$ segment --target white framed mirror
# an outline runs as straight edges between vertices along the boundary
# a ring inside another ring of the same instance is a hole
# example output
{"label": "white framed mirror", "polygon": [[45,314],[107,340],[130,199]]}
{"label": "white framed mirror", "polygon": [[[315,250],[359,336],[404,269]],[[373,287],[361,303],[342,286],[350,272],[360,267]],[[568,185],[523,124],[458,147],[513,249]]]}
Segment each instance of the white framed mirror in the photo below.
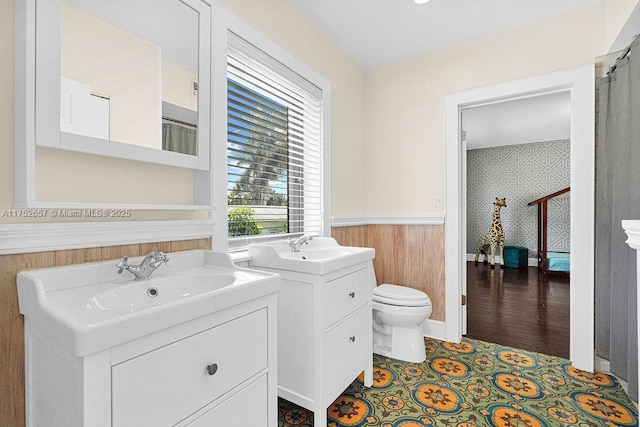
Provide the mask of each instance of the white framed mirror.
{"label": "white framed mirror", "polygon": [[36,0],[35,5],[35,76],[36,116],[35,143],[41,146],[201,170],[209,169],[209,104],[207,94],[210,80],[210,13],[207,5],[198,0],[114,0],[107,2],[99,0]]}
{"label": "white framed mirror", "polygon": [[[211,5],[201,0],[25,0],[16,4],[16,92],[15,195],[16,207],[87,205],[97,206],[140,205],[145,209],[211,209],[210,165],[211,161]],[[71,155],[85,164],[102,164],[105,169],[95,172],[116,178],[122,172],[120,184],[135,187],[137,178],[157,182],[156,196],[146,191],[130,196],[87,182],[84,189],[63,191],[57,190],[82,179],[82,171],[64,176],[51,192],[46,186],[49,182],[43,171],[59,170],[74,162],[69,160]],[[110,162],[98,162],[99,158],[111,158]],[[89,194],[75,199],[77,193]]]}

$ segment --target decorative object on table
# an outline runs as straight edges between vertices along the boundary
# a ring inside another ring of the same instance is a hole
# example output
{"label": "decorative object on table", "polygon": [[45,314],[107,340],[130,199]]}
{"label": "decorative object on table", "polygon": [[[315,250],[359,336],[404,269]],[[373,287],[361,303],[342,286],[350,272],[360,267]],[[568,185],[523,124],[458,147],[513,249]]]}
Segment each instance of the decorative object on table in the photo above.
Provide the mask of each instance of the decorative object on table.
{"label": "decorative object on table", "polygon": [[489,246],[491,251],[491,268],[495,268],[495,259],[496,249],[499,248],[500,254],[500,267],[504,269],[504,248],[505,236],[500,217],[500,209],[507,206],[506,203],[506,198],[496,198],[494,203],[493,218],[491,227],[488,233],[481,237],[479,240],[474,261],[475,265],[478,265],[479,256],[481,252],[484,254],[484,262],[486,265],[488,253],[484,247]]}

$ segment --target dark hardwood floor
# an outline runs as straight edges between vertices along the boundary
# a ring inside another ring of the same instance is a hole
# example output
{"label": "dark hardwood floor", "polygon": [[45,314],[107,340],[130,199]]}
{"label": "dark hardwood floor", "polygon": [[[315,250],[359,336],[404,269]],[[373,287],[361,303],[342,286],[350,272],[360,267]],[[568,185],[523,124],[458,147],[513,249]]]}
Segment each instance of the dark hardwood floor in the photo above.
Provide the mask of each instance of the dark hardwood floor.
{"label": "dark hardwood floor", "polygon": [[569,278],[545,278],[535,266],[524,269],[496,268],[492,270],[489,265],[480,264],[476,267],[473,262],[467,262],[467,307],[468,318],[467,337],[532,351],[569,358]]}

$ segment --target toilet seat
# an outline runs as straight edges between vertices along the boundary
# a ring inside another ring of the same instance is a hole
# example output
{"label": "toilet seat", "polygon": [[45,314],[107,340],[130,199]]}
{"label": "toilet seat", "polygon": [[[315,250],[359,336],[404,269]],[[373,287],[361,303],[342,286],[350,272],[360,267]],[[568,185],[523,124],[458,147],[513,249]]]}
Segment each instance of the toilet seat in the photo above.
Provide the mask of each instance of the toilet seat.
{"label": "toilet seat", "polygon": [[431,302],[428,296],[424,292],[414,289],[402,286],[386,284],[382,284],[374,289],[372,293],[372,301],[394,306],[409,307],[424,307],[431,306]]}

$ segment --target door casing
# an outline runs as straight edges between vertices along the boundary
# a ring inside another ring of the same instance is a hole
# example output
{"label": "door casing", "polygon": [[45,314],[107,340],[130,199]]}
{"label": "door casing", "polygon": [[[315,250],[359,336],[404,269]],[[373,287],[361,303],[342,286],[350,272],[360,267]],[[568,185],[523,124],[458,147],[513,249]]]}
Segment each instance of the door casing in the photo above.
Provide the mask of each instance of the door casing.
{"label": "door casing", "polygon": [[568,91],[571,97],[571,149],[571,182],[570,203],[571,207],[570,256],[571,269],[570,292],[570,359],[576,368],[592,372],[594,368],[594,268],[595,132],[595,64],[590,64],[564,70],[488,86],[448,95],[446,99],[446,157],[445,284],[445,335],[448,342],[460,342],[463,329],[461,298],[463,286],[466,280],[466,240],[464,219],[466,206],[463,183],[465,176],[461,138],[461,110],[468,108],[550,93]]}

